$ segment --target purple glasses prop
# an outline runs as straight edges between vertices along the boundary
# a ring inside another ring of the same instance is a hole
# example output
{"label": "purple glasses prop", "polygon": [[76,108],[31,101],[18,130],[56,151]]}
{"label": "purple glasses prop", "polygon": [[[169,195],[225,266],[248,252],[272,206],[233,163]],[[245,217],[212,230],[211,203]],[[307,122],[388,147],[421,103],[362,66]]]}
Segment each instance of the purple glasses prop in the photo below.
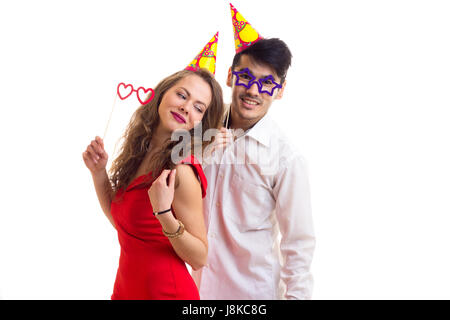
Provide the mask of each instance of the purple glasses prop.
{"label": "purple glasses prop", "polygon": [[248,68],[246,68],[240,71],[231,71],[236,77],[235,85],[243,86],[249,89],[255,82],[257,86],[259,93],[266,93],[272,96],[274,92],[274,90],[278,88],[282,88],[282,86],[276,82],[272,75],[266,77],[261,79],[256,79],[256,77],[252,74]]}

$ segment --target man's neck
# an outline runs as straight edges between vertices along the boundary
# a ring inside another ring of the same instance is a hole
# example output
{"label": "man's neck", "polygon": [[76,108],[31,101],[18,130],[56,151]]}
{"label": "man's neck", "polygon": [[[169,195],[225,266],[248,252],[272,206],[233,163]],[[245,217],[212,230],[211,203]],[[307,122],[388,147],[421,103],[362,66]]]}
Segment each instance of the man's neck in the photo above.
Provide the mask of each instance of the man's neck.
{"label": "man's neck", "polygon": [[229,114],[228,127],[231,129],[241,129],[244,131],[246,131],[254,126],[261,118],[260,119],[250,120],[240,118],[238,114],[234,112],[232,106],[230,106],[230,110],[231,110]]}

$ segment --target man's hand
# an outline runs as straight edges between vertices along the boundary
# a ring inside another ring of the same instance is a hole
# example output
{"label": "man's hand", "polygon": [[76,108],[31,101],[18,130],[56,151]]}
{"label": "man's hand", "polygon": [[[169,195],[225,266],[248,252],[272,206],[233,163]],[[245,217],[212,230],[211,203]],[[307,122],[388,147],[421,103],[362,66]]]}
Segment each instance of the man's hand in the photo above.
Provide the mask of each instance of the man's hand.
{"label": "man's hand", "polygon": [[233,142],[233,134],[231,130],[227,129],[223,126],[216,134],[214,137],[214,141],[206,147],[206,148],[203,154],[203,159],[207,159],[214,155],[215,152],[219,150],[223,150],[229,145]]}

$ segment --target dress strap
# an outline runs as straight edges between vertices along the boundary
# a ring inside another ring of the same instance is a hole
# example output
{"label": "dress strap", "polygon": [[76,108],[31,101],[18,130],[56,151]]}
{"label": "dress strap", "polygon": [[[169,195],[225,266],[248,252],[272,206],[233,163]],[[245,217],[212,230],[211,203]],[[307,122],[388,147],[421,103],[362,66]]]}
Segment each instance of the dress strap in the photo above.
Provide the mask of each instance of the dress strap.
{"label": "dress strap", "polygon": [[192,154],[181,161],[180,164],[189,164],[194,170],[200,182],[202,191],[202,198],[204,198],[206,194],[207,186],[207,180],[200,163]]}

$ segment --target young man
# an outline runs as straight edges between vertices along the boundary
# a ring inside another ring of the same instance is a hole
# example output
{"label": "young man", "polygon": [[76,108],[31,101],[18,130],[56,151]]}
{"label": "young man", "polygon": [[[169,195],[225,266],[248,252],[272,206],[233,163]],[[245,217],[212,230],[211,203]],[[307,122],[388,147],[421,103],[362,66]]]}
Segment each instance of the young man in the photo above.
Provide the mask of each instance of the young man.
{"label": "young man", "polygon": [[209,247],[207,264],[203,269],[192,272],[202,299],[311,299],[313,281],[310,269],[315,243],[310,204],[309,186],[303,158],[294,150],[278,127],[266,113],[275,100],[281,99],[286,85],[285,77],[290,64],[291,54],[285,43],[278,39],[261,39],[257,41],[249,46],[236,46],[237,52],[228,74],[227,83],[232,89],[232,99],[226,126],[238,133],[234,141],[226,146],[217,158],[204,168],[208,183],[208,190],[204,202],[204,209]]}

